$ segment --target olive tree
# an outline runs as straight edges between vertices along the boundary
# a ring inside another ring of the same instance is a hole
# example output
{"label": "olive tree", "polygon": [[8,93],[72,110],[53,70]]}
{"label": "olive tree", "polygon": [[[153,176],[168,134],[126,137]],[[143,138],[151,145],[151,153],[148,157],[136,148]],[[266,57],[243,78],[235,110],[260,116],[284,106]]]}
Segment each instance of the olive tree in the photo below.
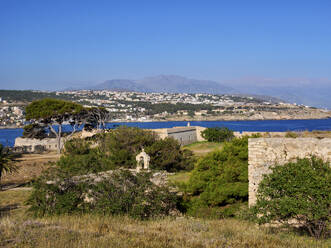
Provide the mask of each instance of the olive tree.
{"label": "olive tree", "polygon": [[307,230],[313,237],[320,238],[325,233],[330,223],[331,213],[331,171],[330,164],[319,158],[311,157],[312,158],[299,159],[295,162],[288,163],[282,166],[278,165],[272,168],[272,174],[265,175],[259,186],[257,194],[257,202],[253,209],[257,215],[259,224],[275,222],[287,224],[299,224]]}
{"label": "olive tree", "polygon": [[[81,125],[83,125],[88,116],[88,111],[81,105],[73,102],[55,99],[45,98],[46,99],[38,100],[34,101],[26,107],[26,120],[41,124],[48,127],[51,132],[55,134],[57,141],[57,145],[58,153],[60,153],[63,147],[63,142],[61,142],[62,135],[62,126],[66,121],[72,126],[72,130],[68,137],[72,136],[74,132],[76,132]],[[54,127],[57,126],[57,128]]]}

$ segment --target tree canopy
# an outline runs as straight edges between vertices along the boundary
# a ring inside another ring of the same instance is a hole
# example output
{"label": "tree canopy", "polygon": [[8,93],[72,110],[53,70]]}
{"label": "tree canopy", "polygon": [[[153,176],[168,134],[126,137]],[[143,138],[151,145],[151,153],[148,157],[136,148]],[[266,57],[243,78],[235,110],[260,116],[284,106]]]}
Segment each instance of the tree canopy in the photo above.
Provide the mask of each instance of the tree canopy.
{"label": "tree canopy", "polygon": [[310,158],[299,159],[295,162],[291,162],[284,165],[277,165],[272,168],[272,173],[264,176],[263,179],[259,185],[257,197],[257,202],[253,209],[259,217],[258,219],[260,224],[275,222],[298,225],[299,224],[306,228],[312,236],[318,238],[325,234],[330,223],[331,213],[331,168],[329,162],[325,162],[319,158],[314,157]]}
{"label": "tree canopy", "polygon": [[38,120],[42,119],[46,120],[51,118],[55,118],[68,116],[71,115],[78,114],[84,110],[84,107],[81,105],[73,102],[56,99],[46,98],[45,99],[39,100],[34,101],[26,107],[26,119],[29,120]]}
{"label": "tree canopy", "polygon": [[[63,142],[61,142],[62,130],[62,124],[66,121],[68,121],[72,127],[72,133],[68,137],[68,138],[77,130],[80,125],[84,124],[88,116],[88,112],[86,108],[79,104],[73,102],[55,99],[45,98],[45,99],[34,101],[26,107],[26,119],[43,125],[47,125],[51,132],[55,134],[57,141],[57,145],[58,153],[60,153],[63,146]],[[57,131],[53,125],[58,125]]]}
{"label": "tree canopy", "polygon": [[231,204],[240,204],[240,203],[248,200],[248,137],[236,138],[230,142],[226,142],[222,150],[213,152],[198,160],[191,174],[187,187],[188,192],[192,195],[189,210],[188,210],[190,214],[195,215],[207,208],[218,210],[221,207]]}
{"label": "tree canopy", "polygon": [[190,169],[194,163],[192,153],[183,151],[177,141],[171,138],[161,140],[154,132],[132,127],[120,127],[108,133],[101,133],[90,139],[89,141],[76,138],[66,142],[64,154],[58,162],[59,167],[66,171],[75,175],[99,172],[119,168],[136,168],[137,164],[136,155],[140,153],[143,147],[150,157],[152,170],[165,170],[171,172]]}
{"label": "tree canopy", "polygon": [[217,127],[213,128],[208,128],[201,132],[203,138],[204,138],[210,142],[219,142],[230,141],[234,136],[233,131],[229,129],[226,127]]}

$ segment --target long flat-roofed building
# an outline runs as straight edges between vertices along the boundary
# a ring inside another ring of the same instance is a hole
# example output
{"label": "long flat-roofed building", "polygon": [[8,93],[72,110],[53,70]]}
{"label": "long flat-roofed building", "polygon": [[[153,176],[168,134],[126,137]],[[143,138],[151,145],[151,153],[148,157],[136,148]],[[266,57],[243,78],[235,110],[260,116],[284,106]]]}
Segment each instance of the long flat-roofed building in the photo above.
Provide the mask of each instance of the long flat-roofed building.
{"label": "long flat-roofed building", "polygon": [[187,145],[195,142],[204,140],[201,136],[201,131],[206,128],[200,127],[192,126],[189,126],[185,127],[179,127],[167,128],[157,129],[153,129],[151,130],[155,132],[163,139],[167,137],[171,137],[178,141],[181,145]]}

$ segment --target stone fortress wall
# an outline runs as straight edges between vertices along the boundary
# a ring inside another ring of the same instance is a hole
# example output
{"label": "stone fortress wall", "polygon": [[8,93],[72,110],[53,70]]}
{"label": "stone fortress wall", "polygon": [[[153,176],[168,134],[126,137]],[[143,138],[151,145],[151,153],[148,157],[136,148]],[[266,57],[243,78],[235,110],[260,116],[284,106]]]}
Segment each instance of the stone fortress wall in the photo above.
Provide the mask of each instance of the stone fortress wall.
{"label": "stone fortress wall", "polygon": [[[58,141],[54,138],[34,139],[28,138],[19,137],[15,139],[15,142],[14,147],[22,147],[27,152],[38,152],[41,146],[44,149],[42,150],[52,151],[56,151],[58,146],[57,142]],[[40,147],[39,148],[39,149],[36,148]]]}
{"label": "stone fortress wall", "polygon": [[256,195],[258,186],[264,174],[267,174],[271,172],[270,167],[276,164],[284,164],[287,162],[293,161],[297,158],[303,158],[315,155],[326,161],[331,161],[331,138],[317,139],[319,138],[250,138],[248,142],[248,154],[249,166],[248,170],[249,186],[249,205],[251,206],[255,204],[256,200]]}

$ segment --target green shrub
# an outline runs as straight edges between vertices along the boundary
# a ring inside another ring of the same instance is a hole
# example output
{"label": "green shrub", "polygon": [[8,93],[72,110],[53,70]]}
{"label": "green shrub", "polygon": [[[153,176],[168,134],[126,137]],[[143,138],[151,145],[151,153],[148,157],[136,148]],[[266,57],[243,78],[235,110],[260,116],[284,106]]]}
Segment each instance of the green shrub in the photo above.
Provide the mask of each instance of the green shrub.
{"label": "green shrub", "polygon": [[166,215],[180,207],[178,197],[165,186],[157,186],[151,182],[151,174],[147,173],[133,174],[126,168],[136,168],[136,155],[144,147],[151,157],[151,169],[160,170],[175,171],[187,169],[193,164],[191,152],[183,151],[177,141],[169,138],[162,141],[152,132],[139,129],[122,127],[109,133],[98,135],[88,141],[81,139],[72,139],[65,144],[65,151],[55,166],[49,168],[34,184],[34,191],[29,201],[31,211],[37,216],[60,214],[66,214],[78,212],[91,212],[105,214],[125,214],[141,219]]}
{"label": "green shrub", "polygon": [[159,139],[156,133],[138,128],[132,127],[119,127],[111,132],[104,135],[102,140],[99,143],[99,148],[101,152],[107,154],[113,162],[116,165],[120,167],[132,168],[136,168],[136,160],[135,158],[138,153],[141,152],[142,148],[146,148],[153,145]]}
{"label": "green shrub", "polygon": [[31,206],[29,210],[36,216],[54,215],[80,213],[96,213],[106,215],[128,215],[135,218],[146,219],[151,217],[168,215],[177,210],[178,198],[175,194],[170,192],[168,188],[164,186],[157,186],[150,181],[151,174],[146,173],[142,173],[135,175],[128,171],[124,170],[118,170],[106,176],[100,175],[78,178],[71,178],[65,173],[56,168],[52,168],[43,174],[34,184],[34,190],[27,204]]}
{"label": "green shrub", "polygon": [[161,170],[165,170],[170,172],[174,172],[182,170],[189,170],[193,169],[194,161],[193,156],[193,152],[188,150],[182,150],[180,144],[175,139],[171,138],[167,138],[160,140],[158,140],[153,144],[149,147],[147,147],[146,151],[151,158],[150,164],[152,169]]}
{"label": "green shrub", "polygon": [[74,175],[79,175],[115,169],[116,168],[136,168],[136,155],[144,148],[151,158],[150,164],[152,169],[159,170],[166,170],[172,172],[183,170],[191,170],[195,162],[192,151],[182,150],[178,142],[170,137],[163,140],[158,139],[158,137],[155,133],[137,128],[122,127],[109,133],[97,135],[88,141],[81,139],[73,139],[65,143],[65,152],[58,162],[58,166],[63,170]]}
{"label": "green shrub", "polygon": [[78,155],[88,154],[90,150],[90,142],[89,142],[86,140],[78,138],[74,138],[72,139],[67,141],[64,146],[65,150],[64,149],[64,154],[69,156]]}
{"label": "green shrub", "polygon": [[215,128],[208,128],[201,132],[202,137],[208,141],[211,142],[219,142],[230,141],[234,136],[233,131],[229,129],[226,127],[220,127],[222,128],[217,127]]}
{"label": "green shrub", "polygon": [[273,222],[276,221],[282,223],[293,223],[294,219],[296,224],[300,224],[309,231],[310,235],[320,239],[326,232],[330,223],[331,213],[331,169],[329,163],[315,157],[300,159],[295,162],[288,163],[282,166],[276,166],[272,168],[272,173],[264,176],[259,186],[257,196],[257,201],[254,209],[256,214],[260,216],[258,219],[260,224]]}
{"label": "green shrub", "polygon": [[158,135],[153,132],[131,127],[120,127],[112,132],[103,136],[99,142],[99,148],[101,153],[107,155],[115,167],[134,168],[136,167],[136,155],[141,152],[142,148],[144,148],[151,158],[150,164],[152,169],[165,170],[171,172],[190,169],[194,163],[193,158],[193,153],[182,151],[179,142],[171,138],[167,138],[163,140],[159,139]]}
{"label": "green shrub", "polygon": [[193,195],[193,205],[190,205],[189,208],[199,206],[210,208],[215,207],[222,207],[231,204],[247,201],[248,197],[248,137],[234,139],[230,142],[225,143],[223,149],[220,151],[216,151],[208,154],[199,160],[198,161],[193,170],[187,186],[188,192]]}
{"label": "green shrub", "polygon": [[296,138],[300,136],[296,133],[294,132],[286,132],[285,137],[288,138]]}
{"label": "green shrub", "polygon": [[56,165],[62,171],[72,176],[75,175],[81,175],[91,173],[95,173],[103,171],[111,170],[116,168],[113,161],[111,161],[109,157],[96,146],[92,147],[92,141],[88,141],[83,139],[75,138],[70,140],[65,143],[65,149],[63,154],[60,158]]}
{"label": "green shrub", "polygon": [[58,167],[65,172],[71,175],[80,175],[105,171],[115,169],[116,167],[112,161],[106,155],[102,153],[96,148],[92,148],[85,154],[77,154],[75,155],[69,154],[61,156],[61,157],[57,163]]}

